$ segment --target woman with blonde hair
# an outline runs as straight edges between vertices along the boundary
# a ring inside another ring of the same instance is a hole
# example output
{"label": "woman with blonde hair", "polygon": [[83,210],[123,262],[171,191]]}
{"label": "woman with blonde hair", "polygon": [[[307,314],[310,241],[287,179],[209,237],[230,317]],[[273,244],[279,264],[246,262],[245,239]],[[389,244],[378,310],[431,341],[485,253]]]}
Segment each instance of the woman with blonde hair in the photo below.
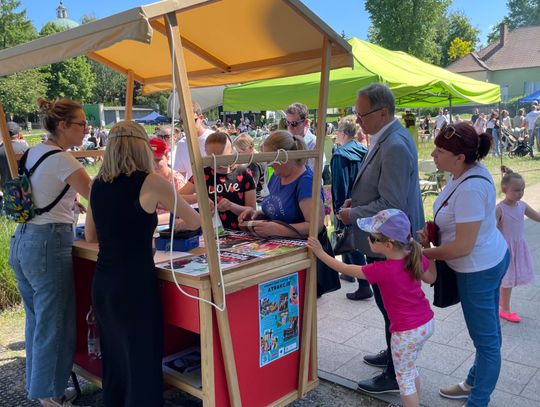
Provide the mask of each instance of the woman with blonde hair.
{"label": "woman with blonde hair", "polygon": [[92,289],[92,301],[99,325],[103,363],[103,398],[105,406],[163,406],[162,354],[163,340],[163,323],[157,276],[152,254],[152,238],[157,222],[156,208],[160,205],[182,218],[187,229],[197,229],[200,225],[200,215],[179,196],[175,199],[175,194],[170,183],[154,171],[153,156],[144,127],[130,121],[122,121],[113,126],[109,133],[109,141],[102,166],[92,185],[89,208],[86,221],[86,240],[93,242],[98,241],[100,249]]}
{"label": "woman with blonde hair", "polygon": [[80,163],[66,150],[82,144],[86,123],[85,114],[80,103],[67,99],[47,100],[39,97],[38,104],[43,126],[50,133],[45,141],[29,149],[22,159],[27,170],[37,166],[30,179],[32,186],[32,200],[41,212],[25,223],[19,224],[10,245],[9,263],[13,269],[24,304],[26,316],[25,344],[26,348],[26,388],[29,399],[39,399],[41,405],[46,407],[69,406],[77,394],[73,388],[66,388],[72,367],[76,341],[75,322],[75,300],[72,258],[73,230],[73,207],[77,193],[88,198],[90,178]]}
{"label": "woman with blonde hair", "polygon": [[[269,164],[275,171],[268,184],[269,194],[262,202],[260,211],[251,208],[247,209],[239,215],[238,219],[241,224],[252,220],[265,219],[270,221],[255,222],[251,228],[256,235],[263,236],[279,236],[296,238],[307,236],[309,232],[311,213],[313,209],[312,189],[313,179],[313,172],[306,164],[307,159],[289,159],[284,152],[305,150],[306,146],[301,136],[294,136],[286,130],[278,130],[271,133],[265,140],[263,144],[263,152],[273,152],[280,151],[281,161]],[[317,291],[317,296],[340,288],[339,277],[334,271],[327,269],[323,263],[318,260]],[[323,222],[323,202],[321,202],[319,216],[319,239],[322,245],[333,257],[333,252]],[[322,189],[319,200],[324,201]]]}

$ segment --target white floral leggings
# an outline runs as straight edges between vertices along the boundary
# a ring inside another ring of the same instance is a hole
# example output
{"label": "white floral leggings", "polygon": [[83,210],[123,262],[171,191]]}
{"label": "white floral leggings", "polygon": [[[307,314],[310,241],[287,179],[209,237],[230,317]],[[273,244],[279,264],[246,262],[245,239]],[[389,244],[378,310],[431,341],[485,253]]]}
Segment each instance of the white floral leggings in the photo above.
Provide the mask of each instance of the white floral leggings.
{"label": "white floral leggings", "polygon": [[429,337],[433,334],[434,328],[434,321],[433,319],[417,328],[410,330],[397,332],[393,332],[391,336],[391,345],[392,357],[396,373],[396,377],[399,387],[401,395],[410,395],[416,393],[415,379],[419,376],[415,363],[419,352]]}

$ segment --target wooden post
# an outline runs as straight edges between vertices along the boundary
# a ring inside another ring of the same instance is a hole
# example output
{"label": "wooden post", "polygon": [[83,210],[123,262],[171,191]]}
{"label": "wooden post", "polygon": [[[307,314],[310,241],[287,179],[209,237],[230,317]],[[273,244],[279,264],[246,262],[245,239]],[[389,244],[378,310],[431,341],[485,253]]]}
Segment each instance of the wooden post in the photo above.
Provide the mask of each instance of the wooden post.
{"label": "wooden post", "polygon": [[[316,298],[317,264],[315,256],[310,252],[311,267],[306,274],[306,286],[304,302],[300,366],[298,385],[298,394],[300,398],[304,396],[308,382],[309,363],[311,359],[312,376],[315,381],[317,374],[317,340],[316,317]],[[330,66],[331,60],[331,41],[325,36],[323,40],[323,52],[319,95],[316,149],[319,155],[315,160],[312,193],[312,211],[310,219],[310,225],[309,236],[318,237],[320,211],[321,207],[319,198],[320,194],[322,173],[322,164],[326,127],[326,116]]]}
{"label": "wooden post", "polygon": [[0,128],[5,150],[10,172],[12,177],[13,178],[17,176],[17,162],[11,141],[11,137],[8,130],[7,123],[3,106],[0,101]]}
{"label": "wooden post", "polygon": [[125,111],[125,115],[124,120],[132,120],[133,101],[134,85],[134,76],[132,70],[128,70],[127,80],[126,87],[126,94]]}
{"label": "wooden post", "polygon": [[[214,232],[211,219],[209,202],[197,134],[193,117],[192,102],[189,90],[189,85],[180,34],[176,16],[173,11],[165,16],[168,41],[171,49],[172,64],[174,68],[175,84],[179,95],[181,114],[184,119],[184,123],[190,156],[192,161],[193,174],[196,188],[198,204],[201,215],[202,225],[207,254],[211,285],[214,302],[220,305],[225,304],[220,280],[219,261]],[[226,309],[225,311],[216,313],[228,388],[231,406],[241,406],[241,401],[229,323]]]}

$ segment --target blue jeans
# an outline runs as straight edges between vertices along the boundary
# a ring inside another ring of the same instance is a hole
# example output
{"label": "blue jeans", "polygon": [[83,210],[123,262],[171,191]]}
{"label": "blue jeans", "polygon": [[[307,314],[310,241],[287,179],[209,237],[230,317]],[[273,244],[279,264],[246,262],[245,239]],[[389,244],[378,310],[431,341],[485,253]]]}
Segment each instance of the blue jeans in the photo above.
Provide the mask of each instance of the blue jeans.
{"label": "blue jeans", "polygon": [[529,129],[528,132],[529,137],[528,141],[528,145],[531,147],[531,151],[534,151],[535,142],[536,138],[540,138],[540,128],[536,128],[534,129]]}
{"label": "blue jeans", "polygon": [[25,338],[26,352],[26,388],[29,399],[38,399],[63,396],[72,368],[76,337],[75,324],[75,298],[72,259],[73,232],[71,224],[54,223],[44,225],[20,224],[11,240],[10,246],[9,263],[13,269],[24,304],[26,316]]}
{"label": "blue jeans", "polygon": [[500,154],[500,139],[499,141],[500,136],[498,130],[499,129],[493,128],[492,133],[492,137],[493,149],[492,151],[493,155],[499,156]]}
{"label": "blue jeans", "polygon": [[498,312],[499,306],[499,290],[502,279],[509,265],[510,256],[509,251],[500,263],[493,267],[483,271],[468,273],[456,273],[458,286],[463,312],[468,330],[476,350],[475,360],[466,379],[466,383],[473,387],[467,402],[467,407],[487,407],[492,393],[495,388],[499,375],[501,364],[501,353],[502,337]]}

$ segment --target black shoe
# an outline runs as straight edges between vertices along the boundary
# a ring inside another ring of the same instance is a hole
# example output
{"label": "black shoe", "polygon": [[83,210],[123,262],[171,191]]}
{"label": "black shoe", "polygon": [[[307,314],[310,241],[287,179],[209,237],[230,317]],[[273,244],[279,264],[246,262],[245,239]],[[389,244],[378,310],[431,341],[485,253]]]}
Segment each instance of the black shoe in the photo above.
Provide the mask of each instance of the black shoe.
{"label": "black shoe", "polygon": [[387,393],[399,393],[399,387],[397,382],[395,378],[391,377],[384,373],[382,373],[372,378],[358,382],[358,390],[368,393],[376,394]]}
{"label": "black shoe", "polygon": [[355,278],[351,276],[341,273],[340,274],[340,279],[346,281],[350,282],[354,282],[355,280]]}
{"label": "black shoe", "polygon": [[356,301],[367,299],[372,297],[373,296],[373,292],[369,286],[367,287],[366,287],[362,286],[364,287],[359,287],[355,292],[349,293],[346,294],[346,297],[351,300]]}
{"label": "black shoe", "polygon": [[370,366],[379,367],[383,368],[387,366],[388,358],[388,354],[387,349],[381,351],[375,355],[368,355],[364,356],[363,361]]}

